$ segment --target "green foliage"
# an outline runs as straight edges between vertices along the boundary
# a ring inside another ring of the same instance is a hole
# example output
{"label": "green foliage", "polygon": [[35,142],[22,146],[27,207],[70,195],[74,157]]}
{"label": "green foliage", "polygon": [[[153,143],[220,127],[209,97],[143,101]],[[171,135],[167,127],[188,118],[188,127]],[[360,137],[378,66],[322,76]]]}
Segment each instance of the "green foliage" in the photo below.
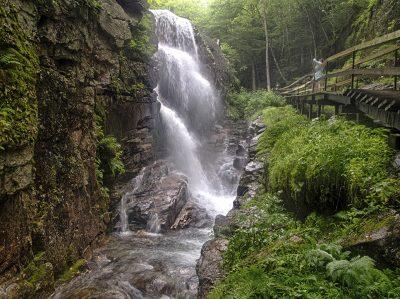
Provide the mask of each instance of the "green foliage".
{"label": "green foliage", "polygon": [[299,129],[307,125],[308,121],[306,117],[297,113],[293,107],[289,106],[266,109],[263,112],[263,119],[268,129],[268,133],[263,134],[260,138],[257,147],[258,154],[262,155],[272,150],[272,149],[276,142],[283,134],[289,130],[294,130]]}
{"label": "green foliage", "polygon": [[54,281],[53,280],[53,272],[51,264],[47,263],[44,256],[44,252],[42,252],[37,254],[29,264],[22,270],[22,274],[23,282],[27,284],[27,286],[35,291],[47,286],[52,286]]}
{"label": "green foliage", "polygon": [[285,107],[283,108],[267,109],[264,113],[267,129],[261,139],[258,148],[260,153],[270,152],[269,159],[269,185],[272,190],[284,192],[284,196],[289,197],[298,203],[302,203],[321,210],[331,207],[340,208],[350,203],[361,207],[372,201],[389,202],[395,200],[399,193],[398,188],[399,184],[398,180],[390,178],[388,170],[393,152],[388,146],[386,132],[380,129],[372,129],[340,119],[318,120],[308,121],[294,112],[292,108]]}
{"label": "green foliage", "polygon": [[284,98],[274,93],[263,90],[253,92],[243,91],[238,92],[234,92],[230,93],[227,100],[228,102],[228,116],[234,119],[248,119],[254,117],[256,113],[262,110],[267,107],[276,107],[283,106],[285,102]]}
{"label": "green foliage", "polygon": [[206,16],[207,10],[207,0],[194,1],[190,0],[149,0],[148,2],[152,9],[167,9],[182,17],[188,18],[196,24],[199,24],[203,22]]}
{"label": "green foliage", "polygon": [[21,28],[16,13],[11,8],[8,12],[4,7],[0,7],[0,14],[0,104],[0,149],[25,145],[31,143],[35,140],[37,132],[37,102],[35,90],[37,71],[38,73],[38,59],[35,47],[32,41],[32,38],[27,31]]}
{"label": "green foliage", "polygon": [[77,261],[60,276],[59,281],[61,283],[65,283],[69,281],[80,273],[85,267],[87,263],[87,261],[83,259],[81,259]]}
{"label": "green foliage", "polygon": [[124,166],[121,160],[122,150],[121,145],[117,141],[115,137],[111,136],[106,136],[100,140],[98,144],[98,150],[101,161],[102,169],[113,176],[124,172]]}
{"label": "green foliage", "polygon": [[121,146],[115,137],[110,135],[106,136],[104,133],[104,120],[106,116],[106,112],[103,106],[100,103],[96,108],[95,118],[96,134],[98,142],[97,144],[96,161],[96,174],[97,180],[101,187],[102,192],[104,196],[108,196],[109,192],[108,188],[113,180],[116,176],[125,172],[125,168],[121,158],[122,158],[123,151]]}
{"label": "green foliage", "polygon": [[154,33],[153,28],[153,21],[150,14],[146,14],[135,29],[134,34],[134,38],[130,42],[130,49],[136,57],[143,59],[143,54],[145,59],[149,59],[155,52],[156,48],[151,39]]}
{"label": "green foliage", "polygon": [[325,218],[312,213],[304,222],[297,221],[289,214],[283,210],[282,205],[277,196],[265,193],[260,195],[246,206],[249,212],[243,221],[252,224],[245,229],[239,229],[230,240],[224,260],[225,269],[229,274],[223,281],[219,283],[208,298],[359,298],[395,298],[399,296],[400,292],[398,272],[386,269],[383,271],[376,268],[372,259],[368,257],[352,257],[351,253],[343,250],[337,242],[338,238],[344,236],[347,232],[346,228],[349,224],[346,220],[338,221],[333,218]]}

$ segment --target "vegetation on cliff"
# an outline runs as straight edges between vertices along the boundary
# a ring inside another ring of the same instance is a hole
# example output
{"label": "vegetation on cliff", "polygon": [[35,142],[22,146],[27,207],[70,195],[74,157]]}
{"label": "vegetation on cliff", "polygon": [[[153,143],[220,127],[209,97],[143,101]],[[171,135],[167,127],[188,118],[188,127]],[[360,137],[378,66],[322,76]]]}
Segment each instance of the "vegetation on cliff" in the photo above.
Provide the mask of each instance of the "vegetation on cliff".
{"label": "vegetation on cliff", "polygon": [[36,78],[38,71],[38,58],[33,37],[29,35],[29,31],[21,27],[19,22],[17,13],[12,7],[8,9],[2,6],[0,9],[0,80],[1,84],[0,95],[1,100],[0,109],[0,150],[6,148],[12,148],[24,145],[32,144],[36,138],[37,132],[37,102],[35,90]]}

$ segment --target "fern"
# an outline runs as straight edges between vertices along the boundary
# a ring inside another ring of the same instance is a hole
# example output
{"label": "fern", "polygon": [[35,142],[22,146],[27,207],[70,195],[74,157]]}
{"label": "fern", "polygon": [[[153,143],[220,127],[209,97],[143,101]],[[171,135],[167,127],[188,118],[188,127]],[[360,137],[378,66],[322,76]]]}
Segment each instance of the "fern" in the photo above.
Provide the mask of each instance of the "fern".
{"label": "fern", "polygon": [[[367,256],[359,257],[359,256],[349,260],[338,260],[330,262],[326,267],[328,276],[335,282],[339,282],[344,285],[351,287],[355,285],[363,285],[365,286],[374,282],[375,279],[378,272],[375,268],[375,264],[374,260]],[[384,276],[384,274],[379,271],[379,275]]]}

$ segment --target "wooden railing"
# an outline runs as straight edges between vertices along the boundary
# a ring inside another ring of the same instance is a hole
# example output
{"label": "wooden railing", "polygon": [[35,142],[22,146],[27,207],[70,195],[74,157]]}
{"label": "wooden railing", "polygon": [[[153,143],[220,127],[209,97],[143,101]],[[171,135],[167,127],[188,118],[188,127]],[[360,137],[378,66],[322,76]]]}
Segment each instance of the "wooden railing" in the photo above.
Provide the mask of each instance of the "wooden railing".
{"label": "wooden railing", "polygon": [[[357,45],[327,58],[324,62],[325,64],[325,76],[319,80],[320,82],[314,80],[313,75],[307,75],[280,90],[280,93],[285,96],[303,95],[312,94],[320,92],[336,92],[344,88],[353,89],[357,87],[358,83],[355,79],[362,78],[393,77],[394,81],[394,90],[397,90],[398,84],[398,78],[400,75],[400,30]],[[362,68],[362,65],[369,62],[378,61],[393,54],[393,65],[380,68]],[[350,65],[346,65],[340,69],[331,69],[331,66],[339,65],[340,59],[351,57]],[[371,53],[361,58],[357,59],[357,53],[365,54],[364,51],[376,49],[385,45],[389,46]],[[334,82],[332,82],[331,78],[335,78]]]}

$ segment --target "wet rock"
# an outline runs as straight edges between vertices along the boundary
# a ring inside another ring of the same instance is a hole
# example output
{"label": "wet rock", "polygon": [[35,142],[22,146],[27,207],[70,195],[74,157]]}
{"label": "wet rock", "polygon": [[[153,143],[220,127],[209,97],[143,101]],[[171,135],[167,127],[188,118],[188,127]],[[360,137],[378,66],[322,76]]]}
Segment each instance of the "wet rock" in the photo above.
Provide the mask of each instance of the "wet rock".
{"label": "wet rock", "polygon": [[172,229],[183,229],[191,227],[198,228],[203,228],[208,227],[212,225],[212,217],[208,214],[206,209],[201,207],[195,202],[188,202],[182,209],[174,224],[173,223]]}
{"label": "wet rock", "polygon": [[12,167],[21,166],[25,165],[32,160],[33,156],[33,148],[29,146],[27,146],[20,150],[12,152],[8,151],[5,156],[5,166],[8,167]]}
{"label": "wet rock", "polygon": [[255,161],[252,161],[246,165],[245,170],[245,174],[248,175],[255,175],[260,173],[263,169],[264,168],[263,163]]}
{"label": "wet rock", "polygon": [[233,162],[233,164],[234,168],[241,171],[245,168],[247,161],[248,160],[244,157],[236,157]]}
{"label": "wet rock", "polygon": [[14,194],[18,191],[26,188],[32,183],[33,179],[33,175],[32,173],[33,169],[32,165],[29,164],[24,166],[16,168],[9,172],[4,176],[4,182],[2,190],[4,190],[0,193],[6,192],[4,193],[10,195]]}
{"label": "wet rock", "polygon": [[249,147],[249,155],[252,159],[253,158],[256,156],[257,152],[257,148],[258,142],[262,134],[259,134],[251,139]]}
{"label": "wet rock", "polygon": [[211,291],[213,287],[218,281],[224,277],[224,273],[222,269],[223,255],[228,247],[228,240],[223,238],[219,238],[208,241],[204,245],[201,252],[201,256],[197,264],[196,270],[199,278],[199,289],[198,298],[205,298],[207,294]]}
{"label": "wet rock", "polygon": [[247,152],[245,148],[242,144],[240,144],[237,146],[236,155],[239,156],[244,156],[246,153]]}
{"label": "wet rock", "polygon": [[139,17],[141,17],[143,13],[144,10],[148,8],[148,4],[146,1],[142,0],[117,0],[118,3],[122,6],[126,13],[132,16]]}
{"label": "wet rock", "polygon": [[128,214],[130,225],[134,227],[145,228],[152,216],[157,215],[160,227],[164,231],[170,229],[178,216],[181,210],[187,201],[188,193],[186,178],[182,175],[172,174],[162,179],[157,189],[147,194],[135,195],[130,201],[128,198]]}
{"label": "wet rock", "polygon": [[229,236],[231,232],[231,222],[229,218],[225,216],[221,215],[217,215],[215,219],[215,223],[213,229],[215,236],[219,237],[220,236]]}
{"label": "wet rock", "polygon": [[100,13],[100,21],[99,23],[101,27],[110,37],[114,39],[115,44],[119,47],[123,46],[125,41],[133,37],[130,30],[130,18],[125,12],[121,6],[115,4],[110,0],[105,0],[101,3],[103,8]]}
{"label": "wet rock", "polygon": [[187,179],[185,176],[171,172],[168,165],[162,161],[158,161],[146,170],[140,183],[141,186],[133,193],[128,194],[126,200],[128,218],[131,229],[145,229],[148,225],[150,220],[157,221],[162,231],[169,230],[174,223],[188,199],[188,194]]}
{"label": "wet rock", "polygon": [[234,166],[232,162],[231,162],[223,164],[218,172],[218,175],[221,179],[225,186],[230,186],[234,187],[237,183],[239,179],[240,174],[239,170],[235,167]]}
{"label": "wet rock", "polygon": [[349,250],[370,256],[375,259],[379,266],[386,267],[400,267],[400,215],[393,212],[388,214],[375,216],[374,218],[367,220],[364,226],[365,231],[354,236],[349,236],[348,239],[343,241],[343,245]]}
{"label": "wet rock", "polygon": [[[223,254],[227,249],[228,243],[227,238],[233,235],[238,228],[245,229],[251,226],[251,222],[244,222],[239,219],[252,219],[249,217],[241,217],[244,215],[257,215],[256,211],[252,209],[241,209],[241,207],[254,197],[257,191],[261,186],[260,182],[264,173],[264,165],[262,161],[258,161],[256,157],[256,148],[260,137],[265,127],[260,117],[256,122],[252,123],[247,131],[247,144],[238,146],[234,149],[234,143],[228,145],[228,151],[235,153],[237,156],[233,164],[237,168],[244,167],[244,171],[240,178],[239,184],[237,190],[237,196],[233,204],[233,208],[226,216],[218,215],[215,220],[214,229],[215,238],[204,245],[201,252],[201,256],[197,265],[197,273],[199,277],[199,281],[198,298],[205,298],[219,280],[224,278],[225,274],[222,268]],[[242,163],[248,159],[250,160],[248,164]],[[245,151],[248,150],[248,155]]]}

